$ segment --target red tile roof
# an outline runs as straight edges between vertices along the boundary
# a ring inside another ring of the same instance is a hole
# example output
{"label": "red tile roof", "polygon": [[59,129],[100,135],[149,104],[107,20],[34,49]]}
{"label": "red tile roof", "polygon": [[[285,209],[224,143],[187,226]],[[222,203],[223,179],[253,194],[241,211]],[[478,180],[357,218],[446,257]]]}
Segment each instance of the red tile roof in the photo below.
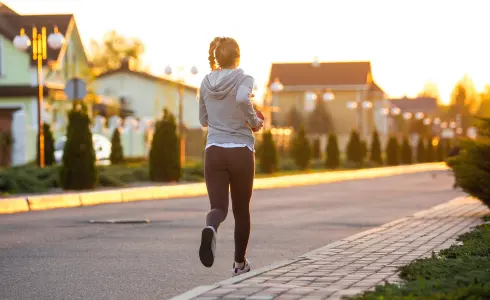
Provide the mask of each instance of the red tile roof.
{"label": "red tile roof", "polygon": [[368,76],[371,72],[371,66],[370,62],[334,62],[330,63],[320,63],[316,68],[310,63],[273,63],[271,69],[269,80],[269,85],[277,77],[283,85],[287,86],[316,85],[359,85],[366,84],[368,80]]}

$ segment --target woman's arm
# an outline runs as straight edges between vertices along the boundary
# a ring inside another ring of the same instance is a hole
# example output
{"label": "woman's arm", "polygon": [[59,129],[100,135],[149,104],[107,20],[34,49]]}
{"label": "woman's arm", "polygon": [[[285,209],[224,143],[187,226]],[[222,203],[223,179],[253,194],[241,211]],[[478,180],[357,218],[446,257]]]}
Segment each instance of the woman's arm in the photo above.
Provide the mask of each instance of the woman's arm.
{"label": "woman's arm", "polygon": [[206,127],[208,126],[208,116],[206,108],[202,91],[202,86],[199,92],[199,117],[201,126]]}
{"label": "woman's arm", "polygon": [[250,99],[250,94],[252,94],[253,84],[254,86],[254,80],[251,76],[247,76],[238,88],[237,92],[236,101],[240,109],[241,109],[245,116],[249,125],[253,128],[258,128],[262,124],[262,120],[258,118],[254,109],[252,103]]}

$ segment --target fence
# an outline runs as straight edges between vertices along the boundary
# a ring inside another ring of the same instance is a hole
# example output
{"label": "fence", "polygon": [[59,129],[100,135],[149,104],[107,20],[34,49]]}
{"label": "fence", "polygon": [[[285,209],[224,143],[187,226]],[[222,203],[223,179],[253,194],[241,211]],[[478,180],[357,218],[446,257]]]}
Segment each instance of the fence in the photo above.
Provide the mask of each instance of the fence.
{"label": "fence", "polygon": [[[111,140],[113,132],[116,128],[120,128],[122,146],[125,157],[133,158],[136,157],[145,157],[149,154],[154,127],[154,120],[151,118],[142,118],[140,121],[133,117],[128,117],[123,122],[121,118],[114,116],[108,119],[98,116],[94,118],[91,130],[93,134],[99,134]],[[12,130],[13,141],[11,159],[13,166],[22,165],[34,161],[36,157],[37,139],[37,129],[27,124],[27,119],[24,109],[13,113]],[[65,135],[66,127],[61,124],[52,124],[51,129],[56,142],[57,139]]]}

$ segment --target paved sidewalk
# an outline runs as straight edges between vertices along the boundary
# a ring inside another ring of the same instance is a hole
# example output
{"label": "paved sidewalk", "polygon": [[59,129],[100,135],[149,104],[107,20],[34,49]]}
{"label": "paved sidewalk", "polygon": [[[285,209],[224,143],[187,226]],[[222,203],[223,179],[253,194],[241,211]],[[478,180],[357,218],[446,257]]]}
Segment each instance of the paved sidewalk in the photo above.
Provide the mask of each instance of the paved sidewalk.
{"label": "paved sidewalk", "polygon": [[326,246],[292,260],[287,261],[209,286],[201,286],[173,299],[245,299],[255,300],[278,299],[339,299],[343,296],[355,295],[385,281],[394,283],[398,282],[397,267],[404,265],[416,259],[426,257],[455,243],[456,237],[482,222],[481,217],[489,212],[486,206],[471,198],[458,198],[447,203],[416,214],[352,236]]}

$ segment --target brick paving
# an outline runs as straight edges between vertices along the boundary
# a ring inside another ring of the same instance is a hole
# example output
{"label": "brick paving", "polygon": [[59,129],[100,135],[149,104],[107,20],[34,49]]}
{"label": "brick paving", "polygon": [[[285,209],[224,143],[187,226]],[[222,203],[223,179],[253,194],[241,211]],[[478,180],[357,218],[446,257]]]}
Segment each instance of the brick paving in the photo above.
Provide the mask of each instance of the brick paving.
{"label": "brick paving", "polygon": [[459,235],[482,223],[481,217],[489,212],[487,208],[479,202],[470,198],[459,198],[450,202],[416,214],[355,235],[333,243],[272,268],[265,268],[256,272],[225,281],[209,287],[201,287],[201,291],[191,296],[181,296],[173,299],[200,299],[204,300],[223,299],[265,300],[272,299],[306,299],[310,300],[323,299],[339,299],[343,296],[354,295],[387,281],[393,283],[400,282],[396,269],[416,259],[430,256],[432,253],[451,246]]}

